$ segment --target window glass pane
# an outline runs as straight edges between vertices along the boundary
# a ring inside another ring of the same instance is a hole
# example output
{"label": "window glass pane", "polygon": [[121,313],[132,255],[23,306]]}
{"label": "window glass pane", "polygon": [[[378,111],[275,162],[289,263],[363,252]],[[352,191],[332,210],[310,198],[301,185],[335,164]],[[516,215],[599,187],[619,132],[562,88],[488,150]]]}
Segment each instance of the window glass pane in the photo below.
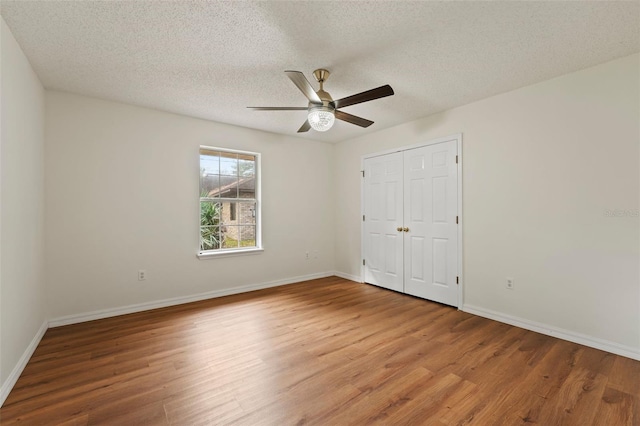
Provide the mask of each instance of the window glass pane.
{"label": "window glass pane", "polygon": [[239,198],[255,198],[255,175],[250,177],[240,177],[238,185],[239,194]]}
{"label": "window glass pane", "polygon": [[221,209],[221,223],[225,225],[233,225],[237,224],[237,207],[235,202],[223,202]]}
{"label": "window glass pane", "polygon": [[200,231],[200,250],[214,250],[220,248],[220,226],[201,226]]}
{"label": "window glass pane", "polygon": [[238,164],[239,176],[249,177],[255,175],[255,156],[239,154],[239,162]]}
{"label": "window glass pane", "polygon": [[256,203],[248,203],[242,202],[238,204],[238,223],[246,225],[256,225],[255,211],[256,213]]}
{"label": "window glass pane", "polygon": [[201,221],[200,225],[203,226],[217,225],[220,220],[221,203],[217,202],[207,201],[203,201],[200,203],[201,209]]}
{"label": "window glass pane", "polygon": [[220,207],[221,207],[220,203],[204,201],[200,203],[200,250],[211,250],[220,248]]}
{"label": "window glass pane", "polygon": [[220,159],[220,175],[238,176],[238,155],[234,153],[228,153],[222,152]]}
{"label": "window glass pane", "polygon": [[256,237],[255,226],[241,226],[241,239],[239,243],[240,247],[256,247]]}
{"label": "window glass pane", "polygon": [[219,196],[225,198],[238,198],[238,177],[234,176],[220,176],[220,183]]}
{"label": "window glass pane", "polygon": [[222,228],[223,239],[222,248],[235,248],[239,247],[240,231],[240,226],[224,225]]}
{"label": "window glass pane", "polygon": [[220,158],[217,152],[215,155],[209,155],[215,153],[211,151],[204,151],[210,154],[203,154],[201,149],[200,161],[200,165],[201,175],[208,174],[220,174]]}
{"label": "window glass pane", "polygon": [[219,192],[220,186],[219,182],[220,180],[219,175],[205,175],[200,177],[200,197],[204,197],[209,198],[219,197]]}

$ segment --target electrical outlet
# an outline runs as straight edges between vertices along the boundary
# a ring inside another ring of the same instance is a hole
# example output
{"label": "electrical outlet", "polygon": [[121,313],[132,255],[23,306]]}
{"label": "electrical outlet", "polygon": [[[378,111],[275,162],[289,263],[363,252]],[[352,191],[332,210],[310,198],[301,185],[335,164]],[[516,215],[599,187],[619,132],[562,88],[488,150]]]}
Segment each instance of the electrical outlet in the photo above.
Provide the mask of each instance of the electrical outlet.
{"label": "electrical outlet", "polygon": [[506,277],[506,288],[511,290],[514,289],[514,282],[513,278]]}
{"label": "electrical outlet", "polygon": [[319,252],[318,250],[314,250],[313,253],[313,259],[318,259],[319,257]]}
{"label": "electrical outlet", "polygon": [[139,270],[138,273],[138,279],[139,281],[143,281],[146,280],[146,270]]}
{"label": "electrical outlet", "polygon": [[308,251],[306,251],[305,254],[305,260],[310,260],[310,255]]}

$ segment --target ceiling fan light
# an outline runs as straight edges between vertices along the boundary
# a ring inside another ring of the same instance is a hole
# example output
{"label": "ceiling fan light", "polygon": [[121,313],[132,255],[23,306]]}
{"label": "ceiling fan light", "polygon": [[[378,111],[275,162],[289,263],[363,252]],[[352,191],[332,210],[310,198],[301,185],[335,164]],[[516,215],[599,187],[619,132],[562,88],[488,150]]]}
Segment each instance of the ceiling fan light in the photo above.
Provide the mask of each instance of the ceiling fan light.
{"label": "ceiling fan light", "polygon": [[327,131],[332,127],[335,121],[335,116],[333,110],[330,108],[322,106],[322,107],[313,108],[309,111],[308,118],[309,125],[315,130],[321,132]]}

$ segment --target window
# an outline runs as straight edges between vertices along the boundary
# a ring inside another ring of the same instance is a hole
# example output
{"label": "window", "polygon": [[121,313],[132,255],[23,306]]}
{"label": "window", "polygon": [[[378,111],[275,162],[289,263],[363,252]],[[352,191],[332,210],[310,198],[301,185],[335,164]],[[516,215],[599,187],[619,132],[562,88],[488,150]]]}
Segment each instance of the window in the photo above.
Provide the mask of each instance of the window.
{"label": "window", "polygon": [[260,225],[260,199],[259,194],[260,158],[259,154],[208,147],[200,147],[200,241],[199,256],[205,256],[218,254],[261,250]]}

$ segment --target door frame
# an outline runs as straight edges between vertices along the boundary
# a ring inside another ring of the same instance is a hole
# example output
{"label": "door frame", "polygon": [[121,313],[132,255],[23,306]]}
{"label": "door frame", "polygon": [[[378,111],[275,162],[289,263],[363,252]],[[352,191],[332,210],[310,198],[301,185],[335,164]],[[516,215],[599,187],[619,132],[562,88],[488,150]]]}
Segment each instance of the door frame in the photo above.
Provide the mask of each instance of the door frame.
{"label": "door frame", "polygon": [[[462,139],[462,133],[458,133],[449,136],[432,139],[414,144],[363,155],[361,158],[361,174],[363,174],[365,169],[364,163],[366,159],[372,158],[388,154],[427,146],[452,141],[456,141],[458,158],[457,169],[457,215],[459,219],[458,230],[457,276],[459,277],[459,284],[457,287],[457,307],[459,311],[464,304],[464,293],[463,288],[464,284],[463,267],[463,235],[464,221],[462,213],[462,166],[463,162]],[[361,250],[360,258],[364,259],[365,248],[364,235],[364,221],[360,221],[360,228]],[[360,187],[361,191],[360,198],[361,210],[360,214],[364,215],[365,204],[364,203],[364,179],[362,179]],[[365,276],[364,265],[360,264],[360,281],[365,283]]]}

